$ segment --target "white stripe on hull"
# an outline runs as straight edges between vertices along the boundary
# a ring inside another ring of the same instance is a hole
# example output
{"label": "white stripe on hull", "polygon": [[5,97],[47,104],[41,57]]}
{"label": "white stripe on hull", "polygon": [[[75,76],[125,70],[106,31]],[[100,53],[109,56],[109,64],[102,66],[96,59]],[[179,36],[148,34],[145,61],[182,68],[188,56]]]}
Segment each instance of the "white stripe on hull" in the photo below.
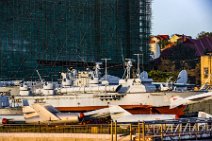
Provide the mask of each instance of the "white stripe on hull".
{"label": "white stripe on hull", "polygon": [[21,100],[17,100],[17,101],[21,102],[16,104],[22,105],[21,104],[22,99],[28,99],[29,104],[33,104],[35,102],[42,101],[46,103],[50,104],[55,107],[76,107],[97,106],[107,106],[111,104],[112,105],[150,105],[154,107],[156,107],[169,106],[170,102],[170,98],[173,96],[179,95],[182,97],[186,97],[190,95],[195,94],[194,92],[179,93],[175,92],[169,92],[165,93],[142,93],[132,94],[120,95],[119,94],[120,98],[118,98],[111,94],[105,94],[104,96],[101,94],[76,94],[64,95],[44,96],[16,96],[15,98]]}

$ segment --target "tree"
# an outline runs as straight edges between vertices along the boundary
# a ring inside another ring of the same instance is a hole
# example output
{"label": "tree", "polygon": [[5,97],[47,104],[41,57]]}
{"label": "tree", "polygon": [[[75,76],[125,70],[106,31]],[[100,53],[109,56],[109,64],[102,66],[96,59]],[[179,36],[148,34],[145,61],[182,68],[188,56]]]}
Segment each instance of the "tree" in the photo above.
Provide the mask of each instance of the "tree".
{"label": "tree", "polygon": [[212,32],[207,32],[203,31],[201,32],[197,35],[197,39],[200,39],[206,37],[212,37]]}
{"label": "tree", "polygon": [[171,78],[170,82],[171,81],[175,81],[177,77],[178,74],[175,72],[165,72],[157,70],[152,70],[148,73],[150,78],[151,78],[156,82],[165,82]]}
{"label": "tree", "polygon": [[160,45],[160,49],[163,49],[170,43],[168,39],[164,39],[166,40],[160,40],[158,44]]}

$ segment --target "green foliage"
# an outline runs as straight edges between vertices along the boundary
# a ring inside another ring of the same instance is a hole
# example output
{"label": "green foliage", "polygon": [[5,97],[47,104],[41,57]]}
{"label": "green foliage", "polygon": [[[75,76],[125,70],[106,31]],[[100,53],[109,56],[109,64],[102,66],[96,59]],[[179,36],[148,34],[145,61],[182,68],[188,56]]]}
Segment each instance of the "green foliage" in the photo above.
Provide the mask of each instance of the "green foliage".
{"label": "green foliage", "polygon": [[169,41],[167,40],[160,40],[159,43],[161,49],[165,48],[169,43]]}
{"label": "green foliage", "polygon": [[175,81],[177,77],[178,73],[174,72],[164,72],[157,70],[151,70],[148,74],[150,75],[148,76],[154,80],[154,81],[161,82],[165,82],[171,78],[170,82],[171,81]]}
{"label": "green foliage", "polygon": [[207,32],[203,31],[197,35],[197,39],[200,39],[206,37],[212,37],[212,32]]}

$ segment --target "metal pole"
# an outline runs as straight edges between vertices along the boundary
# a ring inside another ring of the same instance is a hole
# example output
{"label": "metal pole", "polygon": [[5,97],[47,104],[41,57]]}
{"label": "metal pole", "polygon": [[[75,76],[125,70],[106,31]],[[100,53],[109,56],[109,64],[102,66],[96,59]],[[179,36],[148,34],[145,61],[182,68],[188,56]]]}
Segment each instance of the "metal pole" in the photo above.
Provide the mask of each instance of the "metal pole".
{"label": "metal pole", "polygon": [[179,123],[179,139],[177,140],[181,140],[181,135],[182,127],[182,123]]}
{"label": "metal pole", "polygon": [[200,131],[198,122],[197,125],[197,132],[199,136],[199,131]]}
{"label": "metal pole", "polygon": [[138,141],[140,141],[140,122],[138,122]]}
{"label": "metal pole", "polygon": [[107,62],[112,59],[108,58],[103,58],[100,60],[104,60],[105,62],[105,80],[107,80],[107,73],[108,75],[107,68]]}
{"label": "metal pole", "polygon": [[115,141],[117,141],[117,121],[115,121],[115,134],[114,132],[115,136]]}
{"label": "metal pole", "polygon": [[143,120],[142,125],[142,135],[143,141],[145,141],[145,122]]}
{"label": "metal pole", "polygon": [[113,141],[113,121],[111,119],[111,141]]}
{"label": "metal pole", "polygon": [[[143,54],[133,54],[137,56],[137,74],[138,74],[138,77],[140,75],[140,56],[142,55],[143,56]],[[143,59],[142,59],[142,70],[143,70]],[[142,58],[144,58],[142,57]]]}
{"label": "metal pole", "polygon": [[132,141],[132,124],[130,124],[130,141]]}
{"label": "metal pole", "polygon": [[198,137],[198,123],[195,123],[196,125],[195,124],[196,128],[196,135],[195,133],[196,137],[196,141]]}
{"label": "metal pole", "polygon": [[163,124],[161,124],[161,141],[163,141]]}

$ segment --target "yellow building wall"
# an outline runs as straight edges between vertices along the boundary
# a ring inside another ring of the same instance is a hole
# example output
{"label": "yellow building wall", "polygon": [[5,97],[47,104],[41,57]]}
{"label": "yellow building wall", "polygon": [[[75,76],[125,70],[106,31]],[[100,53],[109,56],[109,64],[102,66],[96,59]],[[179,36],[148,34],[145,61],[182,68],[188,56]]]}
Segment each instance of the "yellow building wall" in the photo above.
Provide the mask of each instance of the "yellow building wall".
{"label": "yellow building wall", "polygon": [[181,37],[177,36],[178,35],[173,35],[170,39],[169,41],[172,43],[176,43]]}
{"label": "yellow building wall", "polygon": [[210,85],[212,85],[212,56],[206,55],[205,56],[201,56],[201,63],[200,61],[201,65],[201,85],[203,85],[207,83]]}

